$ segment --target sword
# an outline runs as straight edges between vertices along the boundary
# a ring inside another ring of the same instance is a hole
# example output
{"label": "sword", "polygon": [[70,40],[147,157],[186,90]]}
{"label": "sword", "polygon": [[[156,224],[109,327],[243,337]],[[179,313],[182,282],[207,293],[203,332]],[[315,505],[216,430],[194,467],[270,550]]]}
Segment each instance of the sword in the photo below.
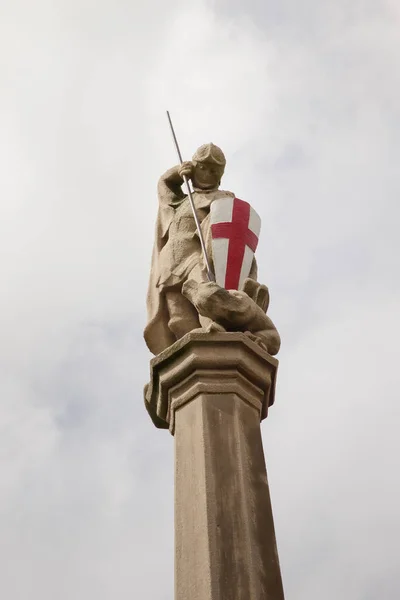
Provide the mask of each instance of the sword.
{"label": "sword", "polygon": [[[186,175],[184,175],[183,178],[187,188],[188,196],[191,207],[196,225],[199,237],[203,255],[205,261],[207,272],[207,277],[210,282],[215,282],[215,278],[214,274],[211,269],[201,228],[200,223],[198,219],[195,207],[191,189]],[[171,119],[169,111],[166,111],[171,131],[176,149],[180,163],[181,165],[183,162],[182,157],[174,129]]]}

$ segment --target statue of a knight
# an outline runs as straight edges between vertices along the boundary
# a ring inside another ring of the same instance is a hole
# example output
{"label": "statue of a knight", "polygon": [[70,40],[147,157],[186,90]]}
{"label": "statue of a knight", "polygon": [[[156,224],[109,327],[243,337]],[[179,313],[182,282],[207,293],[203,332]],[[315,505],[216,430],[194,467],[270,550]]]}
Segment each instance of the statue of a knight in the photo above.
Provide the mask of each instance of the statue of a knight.
{"label": "statue of a knight", "polygon": [[[257,267],[254,255],[260,229],[260,222],[257,214],[247,202],[237,199],[233,193],[219,189],[226,163],[225,157],[221,149],[211,143],[201,146],[190,161],[169,169],[160,179],[158,185],[159,208],[157,218],[151,272],[147,298],[148,322],[144,332],[145,342],[152,353],[158,354],[192,330],[219,331],[244,331],[271,354],[277,354],[280,344],[279,335],[266,313],[269,300],[268,289],[257,282]],[[184,176],[191,181],[193,188],[193,199],[211,267],[215,275],[216,282],[208,282],[200,240],[189,199],[183,190]]]}

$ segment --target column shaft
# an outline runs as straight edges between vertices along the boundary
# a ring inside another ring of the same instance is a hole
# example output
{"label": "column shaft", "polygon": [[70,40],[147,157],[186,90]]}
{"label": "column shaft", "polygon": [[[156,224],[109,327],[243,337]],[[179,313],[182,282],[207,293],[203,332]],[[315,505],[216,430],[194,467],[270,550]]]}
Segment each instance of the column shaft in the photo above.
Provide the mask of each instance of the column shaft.
{"label": "column shaft", "polygon": [[175,533],[176,553],[175,576],[176,600],[284,600],[283,591],[276,545],[271,505],[261,438],[259,411],[235,393],[202,394],[175,411]]}

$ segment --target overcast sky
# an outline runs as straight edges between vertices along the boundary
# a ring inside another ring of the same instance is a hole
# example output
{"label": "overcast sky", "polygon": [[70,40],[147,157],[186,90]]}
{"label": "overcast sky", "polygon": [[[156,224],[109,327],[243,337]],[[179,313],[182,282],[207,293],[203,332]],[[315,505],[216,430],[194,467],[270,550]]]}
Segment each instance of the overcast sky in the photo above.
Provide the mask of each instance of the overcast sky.
{"label": "overcast sky", "polygon": [[254,205],[263,220],[258,256],[260,280],[271,288],[271,316],[283,337],[276,403],[262,427],[284,584],[288,600],[397,600],[400,596],[399,365],[400,307],[399,176],[400,136],[400,5],[397,0],[180,0],[138,2],[134,0],[0,0],[0,334],[0,596],[6,600],[156,600],[173,600],[173,438],[153,427],[143,407],[142,388],[147,379],[149,354],[142,339],[145,316],[145,298],[157,204],[157,178],[176,161],[164,111],[170,109],[185,159],[201,144],[212,141],[222,147],[228,160],[223,186]]}

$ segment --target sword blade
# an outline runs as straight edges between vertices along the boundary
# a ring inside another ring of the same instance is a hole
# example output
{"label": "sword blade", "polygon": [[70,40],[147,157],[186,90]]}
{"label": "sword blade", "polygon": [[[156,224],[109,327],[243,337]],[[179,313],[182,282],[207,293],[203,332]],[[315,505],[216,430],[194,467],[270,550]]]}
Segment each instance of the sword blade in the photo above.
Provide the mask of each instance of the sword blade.
{"label": "sword blade", "polygon": [[[183,178],[187,188],[188,196],[197,229],[199,236],[202,251],[205,262],[207,273],[208,280],[214,282],[215,278],[214,274],[211,269],[201,228],[196,211],[191,188],[188,180],[185,174]],[[166,111],[170,127],[178,157],[181,165],[183,162],[182,157],[177,139],[170,115],[169,111]]]}

